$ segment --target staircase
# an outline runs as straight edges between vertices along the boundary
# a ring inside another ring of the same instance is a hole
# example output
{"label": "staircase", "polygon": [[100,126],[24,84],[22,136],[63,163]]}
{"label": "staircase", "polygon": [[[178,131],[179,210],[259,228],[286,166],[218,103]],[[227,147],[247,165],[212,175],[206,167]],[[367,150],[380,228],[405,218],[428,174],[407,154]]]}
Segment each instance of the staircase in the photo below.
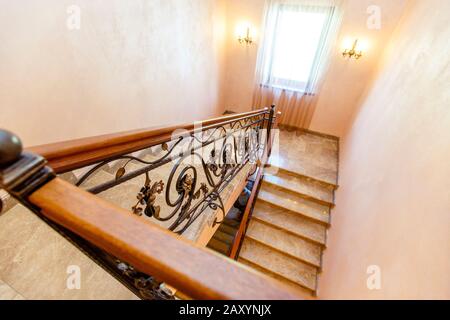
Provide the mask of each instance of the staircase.
{"label": "staircase", "polygon": [[331,222],[330,210],[334,207],[334,192],[337,187],[338,143],[336,138],[303,131],[280,130],[279,154],[274,154],[265,172],[259,195],[240,251],[238,261],[248,266],[302,290],[309,296],[318,296],[318,277],[322,269],[322,254],[326,248],[327,232]]}
{"label": "staircase", "polygon": [[[82,236],[88,234],[90,242],[110,252],[110,269],[115,277],[95,263],[104,256],[91,251],[90,259],[69,241],[22,205],[0,193],[4,207],[0,214],[0,299],[136,299],[135,294],[123,285],[131,286],[118,272],[135,280],[146,280],[151,273],[162,278],[156,282],[159,290],[165,290],[165,283],[176,283],[182,291],[195,297],[224,298],[266,298],[299,299],[299,289],[313,295],[317,295],[317,278],[321,268],[322,253],[326,243],[326,231],[330,224],[330,213],[337,184],[337,161],[338,141],[334,138],[301,131],[281,130],[280,135],[279,152],[275,149],[262,181],[262,185],[238,258],[240,262],[280,280],[297,290],[289,290],[278,282],[266,281],[259,275],[192,245],[187,241],[178,241],[180,237],[138,221],[131,211],[139,215],[145,203],[150,210],[142,219],[148,218],[165,229],[172,224],[169,220],[159,217],[159,209],[170,204],[166,198],[174,195],[180,199],[175,206],[195,200],[216,199],[204,183],[196,188],[192,178],[186,176],[187,169],[197,173],[202,168],[216,174],[216,154],[211,151],[211,166],[206,168],[202,162],[181,166],[176,185],[169,186],[175,172],[170,161],[161,161],[157,171],[147,170],[138,159],[145,159],[147,164],[161,157],[161,151],[170,152],[172,142],[160,143],[167,140],[165,131],[151,131],[124,133],[114,140],[106,136],[70,142],[78,147],[68,148],[61,157],[59,144],[40,147],[50,163],[64,173],[33,193],[31,203],[41,209],[46,219],[65,222],[66,227]],[[233,258],[237,248],[235,241],[244,235],[240,220],[247,221],[250,206],[238,200],[249,196],[250,191],[242,191],[252,171],[259,181],[261,166],[255,172],[247,162],[230,178],[220,191],[223,209],[228,215],[218,229],[217,204],[211,201],[181,236],[201,246],[207,246],[228,256],[233,245]],[[121,239],[125,245],[138,249],[143,276],[121,263],[133,259],[115,239]],[[262,125],[275,114],[273,109],[244,114],[246,120],[258,118],[252,125]],[[68,267],[79,267],[81,288],[74,290],[68,286]],[[200,274],[179,265],[179,259],[188,260],[192,258],[203,261],[203,265],[196,265],[195,270],[201,269]],[[229,281],[216,287],[216,277],[210,277],[210,268],[221,271]],[[71,186],[87,173],[90,178],[80,186],[96,194],[98,198]],[[125,156],[131,147],[122,141],[128,141],[135,149],[137,142],[142,149],[124,157],[110,158],[120,150]],[[14,168],[15,177],[36,178],[23,172],[27,166]],[[166,197],[160,195],[158,186],[169,177]],[[148,289],[139,286],[140,298],[155,297]],[[148,141],[141,141],[140,135],[151,136],[154,147],[146,149]],[[176,269],[183,277],[175,277],[165,272],[167,267]],[[101,159],[108,159],[95,172],[90,168]],[[167,242],[174,251],[147,249],[163,246]],[[234,292],[241,281],[248,284],[245,291]],[[11,192],[9,180],[2,177],[2,186]],[[163,262],[164,271],[152,263],[155,259]],[[222,119],[214,119],[207,122],[220,127]],[[20,159],[40,159],[33,153]],[[87,167],[71,171],[79,167],[80,156]],[[103,147],[93,153],[88,149],[99,145]],[[238,209],[236,215],[231,214],[233,204]],[[198,286],[208,288],[199,295]],[[195,211],[189,211],[187,217],[195,217]],[[39,174],[47,172],[41,167],[37,167]],[[228,152],[224,152],[219,158],[228,158]],[[144,196],[149,189],[152,193],[143,201]],[[5,169],[5,177],[12,175]],[[110,222],[121,221],[121,226]],[[20,168],[22,176],[15,174]]]}

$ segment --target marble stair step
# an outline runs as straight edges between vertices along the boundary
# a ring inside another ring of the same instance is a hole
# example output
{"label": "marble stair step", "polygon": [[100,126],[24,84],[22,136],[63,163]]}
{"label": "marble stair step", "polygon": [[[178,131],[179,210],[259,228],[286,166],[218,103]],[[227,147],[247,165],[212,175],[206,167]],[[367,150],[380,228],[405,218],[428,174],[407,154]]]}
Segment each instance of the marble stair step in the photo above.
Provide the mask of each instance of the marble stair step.
{"label": "marble stair step", "polygon": [[326,242],[326,226],[314,222],[299,215],[262,201],[257,200],[253,213],[252,218],[264,223],[278,228],[298,236],[305,240],[310,241],[319,245],[325,248]]}
{"label": "marble stair step", "polygon": [[326,206],[333,207],[334,197],[334,188],[328,185],[325,185],[313,179],[286,173],[285,171],[278,171],[275,176],[270,174],[264,176],[264,183],[272,185],[298,195],[306,199]]}
{"label": "marble stair step", "polygon": [[298,284],[280,275],[262,267],[247,260],[241,257],[239,257],[237,261],[242,264],[248,267],[268,276],[279,281],[292,288],[304,296],[305,299],[311,298],[311,295],[315,296],[315,292],[298,285]]}
{"label": "marble stair step", "polygon": [[238,228],[240,224],[240,222],[233,219],[227,219],[227,217],[224,221],[224,225],[225,224],[232,227],[236,227]]}
{"label": "marble stair step", "polygon": [[279,147],[273,152],[269,161],[271,165],[288,169],[290,171],[314,178],[332,184],[337,184],[338,158],[338,139],[299,130],[280,130],[275,145]]}
{"label": "marble stair step", "polygon": [[305,199],[295,194],[287,192],[280,188],[271,185],[263,184],[259,193],[258,198],[271,204],[301,215],[316,222],[326,225],[329,225],[330,219],[330,208]]}
{"label": "marble stair step", "polygon": [[0,301],[15,300],[25,300],[25,298],[12,288],[1,280],[0,281]]}
{"label": "marble stair step", "polygon": [[290,175],[302,179],[307,179],[312,180],[326,187],[328,187],[333,190],[337,190],[339,187],[336,180],[336,182],[332,182],[327,180],[324,180],[314,176],[310,176],[303,172],[299,171],[292,170],[292,169],[288,167],[284,167],[278,164],[269,162],[264,166],[266,175],[267,174],[273,175],[277,175],[280,172],[284,174]]}
{"label": "marble stair step", "polygon": [[232,235],[226,234],[228,233],[222,232],[220,229],[216,231],[213,238],[215,238],[215,239],[225,243],[229,245],[231,245],[232,244],[234,240],[234,236]]}
{"label": "marble stair step", "polygon": [[260,222],[256,220],[251,220],[247,232],[245,236],[260,242],[270,247],[285,253],[306,263],[318,268],[321,268],[321,258],[322,250],[320,246],[304,240],[301,238],[276,228]]}
{"label": "marble stair step", "polygon": [[223,232],[230,235],[234,236],[236,233],[238,229],[238,227],[230,226],[229,226],[226,222],[222,223],[219,229]]}
{"label": "marble stair step", "polygon": [[229,245],[225,243],[214,238],[212,238],[208,244],[207,247],[217,252],[221,253],[225,255],[229,255],[228,254],[230,247]]}
{"label": "marble stair step", "polygon": [[316,291],[317,272],[317,268],[310,266],[280,252],[264,245],[249,238],[245,238],[240,252],[239,256],[246,260],[258,265],[292,281],[303,287],[312,291]]}

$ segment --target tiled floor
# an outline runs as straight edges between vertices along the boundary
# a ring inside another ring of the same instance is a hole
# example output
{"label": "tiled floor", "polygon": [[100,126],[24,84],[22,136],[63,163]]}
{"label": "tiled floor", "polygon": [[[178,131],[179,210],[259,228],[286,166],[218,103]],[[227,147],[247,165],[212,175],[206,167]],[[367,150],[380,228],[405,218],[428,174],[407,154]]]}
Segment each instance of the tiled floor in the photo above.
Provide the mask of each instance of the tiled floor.
{"label": "tiled floor", "polygon": [[338,140],[336,139],[319,136],[301,131],[287,130],[278,130],[278,138],[275,143],[272,155],[270,160],[270,164],[306,176],[332,184],[337,185],[338,159]]}
{"label": "tiled floor", "polygon": [[[0,299],[17,299],[22,297],[26,299],[110,299],[136,299],[136,296],[110,275],[32,213],[21,205],[17,205],[0,217],[0,277],[5,285],[0,282]],[[70,289],[67,285],[69,275],[68,266],[75,266],[79,268],[80,289]],[[19,296],[13,296],[12,287]]]}
{"label": "tiled floor", "polygon": [[7,284],[0,280],[0,300],[24,300],[24,298],[16,291],[8,285]]}

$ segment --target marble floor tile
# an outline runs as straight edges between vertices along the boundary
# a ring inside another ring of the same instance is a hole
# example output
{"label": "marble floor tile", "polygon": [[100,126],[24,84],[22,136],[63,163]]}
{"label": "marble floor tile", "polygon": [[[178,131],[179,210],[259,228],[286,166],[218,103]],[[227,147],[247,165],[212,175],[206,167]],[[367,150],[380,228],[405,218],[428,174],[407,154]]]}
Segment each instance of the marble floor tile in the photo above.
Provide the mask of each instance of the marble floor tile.
{"label": "marble floor tile", "polygon": [[0,300],[24,300],[26,299],[22,296],[16,291],[11,287],[2,281],[0,279]]}
{"label": "marble floor tile", "polygon": [[291,171],[332,184],[337,184],[338,158],[338,141],[331,138],[324,137],[300,131],[279,130],[275,144],[275,148],[270,160],[270,164]]}
{"label": "marble floor tile", "polygon": [[[136,299],[137,297],[109,274],[60,235],[48,226],[32,213],[22,206],[18,205],[0,217],[0,278],[14,289],[22,296],[27,299]],[[70,290],[67,286],[68,275],[67,271],[69,266],[78,266],[80,270],[81,289]]]}

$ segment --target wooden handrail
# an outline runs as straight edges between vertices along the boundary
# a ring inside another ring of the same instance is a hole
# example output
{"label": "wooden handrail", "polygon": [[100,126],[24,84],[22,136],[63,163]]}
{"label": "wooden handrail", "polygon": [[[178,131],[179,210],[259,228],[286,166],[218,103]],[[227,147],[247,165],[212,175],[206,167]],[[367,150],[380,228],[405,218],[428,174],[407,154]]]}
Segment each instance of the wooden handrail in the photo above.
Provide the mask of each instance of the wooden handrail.
{"label": "wooden handrail", "polygon": [[226,116],[221,117],[195,123],[178,125],[167,127],[144,129],[105,135],[55,143],[27,148],[26,151],[41,155],[48,160],[49,164],[56,173],[62,173],[77,169],[105,160],[121,155],[144,149],[171,140],[173,132],[177,130],[184,130],[192,133],[198,126],[213,128],[237,120],[259,115],[264,113],[268,113],[268,108],[254,111]]}
{"label": "wooden handrail", "polygon": [[248,201],[244,212],[242,218],[239,228],[233,240],[233,244],[229,255],[231,259],[237,259],[241,245],[247,229],[248,223],[250,219],[253,208],[258,192],[258,188],[263,175],[263,169],[264,165],[257,168],[257,172],[253,188],[250,197]]}
{"label": "wooden handrail", "polygon": [[42,210],[42,215],[73,232],[120,259],[129,263],[142,272],[150,274],[176,288],[191,297],[197,299],[255,299],[259,300],[270,299],[300,299],[300,292],[266,276],[236,263],[217,254],[202,248],[150,222],[140,218],[68,183],[57,177],[33,193],[28,199],[31,203]]}

